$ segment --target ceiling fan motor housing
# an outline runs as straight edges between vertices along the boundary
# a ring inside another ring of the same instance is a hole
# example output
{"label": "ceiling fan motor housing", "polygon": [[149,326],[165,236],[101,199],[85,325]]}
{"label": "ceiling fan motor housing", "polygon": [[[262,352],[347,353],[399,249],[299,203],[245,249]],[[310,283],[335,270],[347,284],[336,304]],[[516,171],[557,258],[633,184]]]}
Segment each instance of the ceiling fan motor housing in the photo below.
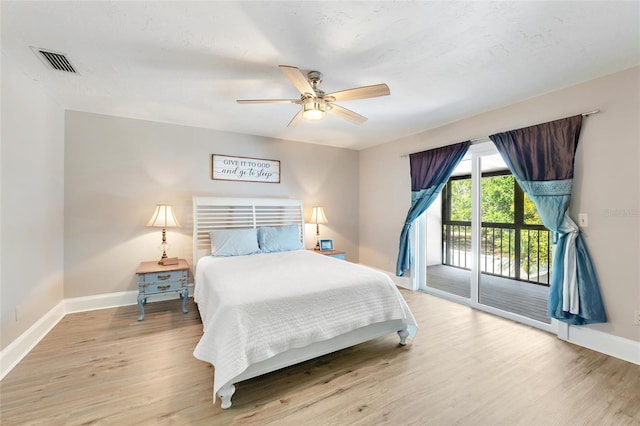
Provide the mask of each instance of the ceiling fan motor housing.
{"label": "ceiling fan motor housing", "polygon": [[314,86],[314,89],[317,84],[318,84],[322,82],[322,73],[318,71],[308,71],[307,76],[309,80]]}

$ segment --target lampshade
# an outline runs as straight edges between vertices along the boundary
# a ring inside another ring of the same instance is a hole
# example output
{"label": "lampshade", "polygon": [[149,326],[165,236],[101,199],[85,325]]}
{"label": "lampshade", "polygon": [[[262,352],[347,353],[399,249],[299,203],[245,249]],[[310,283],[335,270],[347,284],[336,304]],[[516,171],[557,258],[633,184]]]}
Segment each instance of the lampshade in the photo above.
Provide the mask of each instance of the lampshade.
{"label": "lampshade", "polygon": [[163,228],[180,226],[176,218],[171,205],[158,204],[151,218],[146,226]]}
{"label": "lampshade", "polygon": [[322,207],[318,207],[316,206],[312,208],[311,218],[310,219],[310,223],[320,224],[324,224],[328,223],[328,221]]}
{"label": "lampshade", "polygon": [[311,98],[303,102],[303,112],[302,114],[305,119],[316,121],[321,120],[325,117],[326,113],[326,104],[323,102],[317,102],[312,98]]}

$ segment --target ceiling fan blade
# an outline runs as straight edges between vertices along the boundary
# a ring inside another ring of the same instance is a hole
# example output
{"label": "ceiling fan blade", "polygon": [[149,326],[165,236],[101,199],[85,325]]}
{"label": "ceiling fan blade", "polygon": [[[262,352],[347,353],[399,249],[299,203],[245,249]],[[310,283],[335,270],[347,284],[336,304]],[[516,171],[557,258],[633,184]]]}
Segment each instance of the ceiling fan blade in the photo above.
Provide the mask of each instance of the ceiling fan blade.
{"label": "ceiling fan blade", "polygon": [[268,103],[291,104],[298,104],[300,103],[300,99],[262,99],[258,100],[237,100],[236,102],[240,104],[247,104]]}
{"label": "ceiling fan blade", "polygon": [[332,108],[326,111],[330,113],[355,124],[361,124],[369,120],[365,117],[350,110],[335,104],[332,104]]}
{"label": "ceiling fan blade", "polygon": [[331,97],[335,98],[335,101],[344,101],[362,99],[383,96],[389,95],[390,93],[389,87],[385,84],[376,84],[378,85],[367,86],[340,91],[332,93],[325,95],[325,97]]}
{"label": "ceiling fan blade", "polygon": [[282,71],[292,83],[300,92],[302,95],[307,93],[314,96],[316,95],[314,90],[311,84],[303,73],[296,67],[284,65],[279,65],[279,67]]}
{"label": "ceiling fan blade", "polygon": [[287,126],[287,127],[291,127],[296,125],[303,120],[302,109],[292,118],[292,119]]}

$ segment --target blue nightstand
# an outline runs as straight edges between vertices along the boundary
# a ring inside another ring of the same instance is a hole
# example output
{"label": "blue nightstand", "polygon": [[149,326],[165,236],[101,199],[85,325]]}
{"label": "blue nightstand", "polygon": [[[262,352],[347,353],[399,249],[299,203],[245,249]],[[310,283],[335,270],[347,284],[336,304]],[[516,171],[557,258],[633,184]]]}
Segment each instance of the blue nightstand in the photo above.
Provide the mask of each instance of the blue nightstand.
{"label": "blue nightstand", "polygon": [[139,321],[144,320],[144,304],[146,304],[148,296],[175,292],[179,293],[182,300],[182,309],[184,314],[188,313],[187,307],[188,291],[188,274],[189,266],[185,259],[180,259],[178,264],[167,266],[159,265],[157,261],[142,262],[139,266],[136,272],[139,280],[139,293],[137,299],[140,312]]}
{"label": "blue nightstand", "polygon": [[346,253],[341,251],[333,250],[320,251],[316,250],[310,250],[317,253],[342,260],[345,260]]}

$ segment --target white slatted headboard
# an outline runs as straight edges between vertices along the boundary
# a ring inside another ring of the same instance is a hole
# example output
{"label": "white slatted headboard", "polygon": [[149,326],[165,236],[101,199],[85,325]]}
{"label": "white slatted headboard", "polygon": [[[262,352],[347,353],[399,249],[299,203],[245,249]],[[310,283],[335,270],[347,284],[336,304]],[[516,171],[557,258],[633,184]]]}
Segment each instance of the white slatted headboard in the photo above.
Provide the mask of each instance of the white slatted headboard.
{"label": "white slatted headboard", "polygon": [[193,262],[195,266],[198,260],[204,256],[210,255],[211,251],[210,232],[219,229],[248,228],[257,228],[263,226],[282,226],[296,224],[300,225],[300,238],[304,244],[304,209],[300,200],[267,198],[245,198],[193,197]]}

